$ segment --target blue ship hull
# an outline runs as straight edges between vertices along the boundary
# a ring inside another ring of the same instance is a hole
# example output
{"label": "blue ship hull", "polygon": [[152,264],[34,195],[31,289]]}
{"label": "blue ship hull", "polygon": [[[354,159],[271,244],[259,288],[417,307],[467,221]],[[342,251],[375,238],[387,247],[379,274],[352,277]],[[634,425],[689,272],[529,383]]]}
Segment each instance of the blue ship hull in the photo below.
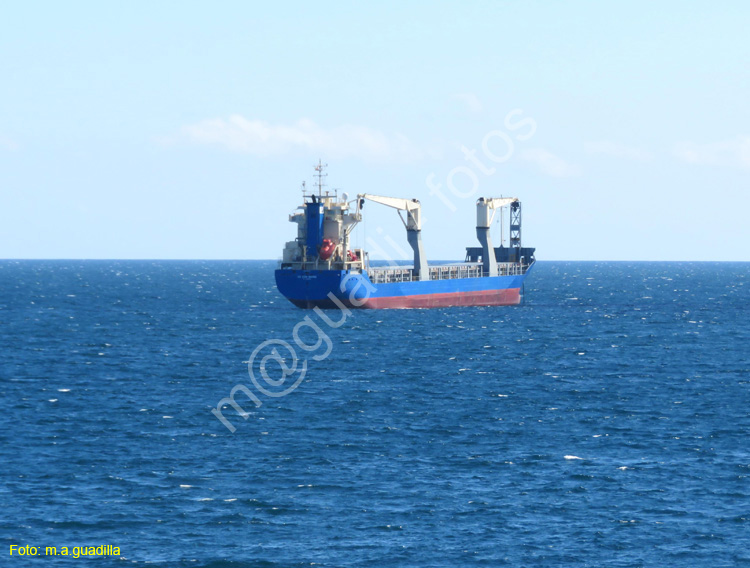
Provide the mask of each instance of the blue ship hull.
{"label": "blue ship hull", "polygon": [[482,306],[515,305],[520,303],[523,283],[528,271],[520,275],[445,279],[439,280],[396,282],[373,284],[366,271],[358,272],[339,270],[303,270],[282,268],[275,271],[277,289],[296,306],[303,308],[332,308],[344,306],[351,308],[423,308],[457,306]]}

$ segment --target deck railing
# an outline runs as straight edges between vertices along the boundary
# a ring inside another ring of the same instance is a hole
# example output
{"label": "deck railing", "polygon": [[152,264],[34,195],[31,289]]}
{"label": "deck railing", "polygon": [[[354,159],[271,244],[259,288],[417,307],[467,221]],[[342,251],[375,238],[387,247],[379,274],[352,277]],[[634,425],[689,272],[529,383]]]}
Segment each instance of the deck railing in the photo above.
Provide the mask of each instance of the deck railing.
{"label": "deck railing", "polygon": [[281,268],[287,268],[297,270],[341,270],[362,271],[365,267],[366,263],[362,260],[352,261],[333,261],[311,260],[309,261],[299,261],[287,262],[279,261],[278,266]]}
{"label": "deck railing", "polygon": [[[430,280],[440,280],[470,278],[477,278],[485,275],[481,264],[457,264],[457,265],[429,266]],[[414,277],[414,268],[389,267],[375,268],[368,269],[368,275],[372,283],[376,284],[410,282],[419,279]],[[498,276],[511,276],[524,274],[529,265],[516,263],[498,263]]]}

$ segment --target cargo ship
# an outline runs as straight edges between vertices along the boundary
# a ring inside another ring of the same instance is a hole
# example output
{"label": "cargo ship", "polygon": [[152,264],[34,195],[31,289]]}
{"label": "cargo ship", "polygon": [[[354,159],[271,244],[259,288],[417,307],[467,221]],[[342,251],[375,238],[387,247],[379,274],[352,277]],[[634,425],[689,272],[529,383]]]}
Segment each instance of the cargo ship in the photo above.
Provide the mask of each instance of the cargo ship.
{"label": "cargo ship", "polygon": [[[476,201],[477,215],[476,232],[480,247],[467,247],[465,262],[434,265],[427,262],[421,238],[421,205],[417,199],[397,198],[364,193],[351,200],[347,194],[323,190],[324,164],[320,163],[315,168],[318,176],[317,191],[308,192],[303,182],[303,204],[288,219],[297,225],[297,238],[285,244],[281,262],[275,273],[276,284],[280,293],[299,308],[359,308],[368,309],[391,308],[424,308],[462,306],[499,306],[519,304],[522,300],[524,280],[535,263],[534,248],[521,247],[521,202],[515,197],[481,197]],[[376,266],[370,264],[368,253],[361,248],[352,248],[351,235],[354,228],[362,219],[363,209],[367,202],[377,203],[397,210],[406,229],[407,240],[413,251],[413,264],[409,266],[394,265]],[[494,217],[508,207],[509,246],[493,247],[490,230]]]}

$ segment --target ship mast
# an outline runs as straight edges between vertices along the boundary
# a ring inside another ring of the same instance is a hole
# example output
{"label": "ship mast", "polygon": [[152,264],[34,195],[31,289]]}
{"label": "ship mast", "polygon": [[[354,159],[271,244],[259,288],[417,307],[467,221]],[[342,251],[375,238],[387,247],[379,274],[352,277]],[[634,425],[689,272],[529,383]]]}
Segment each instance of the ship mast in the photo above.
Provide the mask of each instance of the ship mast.
{"label": "ship mast", "polygon": [[328,164],[322,164],[322,162],[319,158],[319,164],[315,166],[314,170],[315,169],[317,173],[316,175],[318,179],[318,196],[322,198],[322,188],[324,187],[323,178],[327,177],[328,173],[323,174],[323,170]]}

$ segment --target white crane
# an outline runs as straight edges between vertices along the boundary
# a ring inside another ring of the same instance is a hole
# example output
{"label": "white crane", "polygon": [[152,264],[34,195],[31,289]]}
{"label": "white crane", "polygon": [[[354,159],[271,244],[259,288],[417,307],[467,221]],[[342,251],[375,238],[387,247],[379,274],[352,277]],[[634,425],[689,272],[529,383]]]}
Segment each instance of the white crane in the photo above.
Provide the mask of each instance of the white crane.
{"label": "white crane", "polygon": [[[416,199],[411,200],[400,198],[395,198],[370,194],[359,194],[358,197],[361,200],[365,199],[399,210],[399,216],[404,224],[407,232],[407,239],[414,252],[414,276],[420,280],[429,280],[429,270],[426,258],[424,254],[421,238],[421,207],[420,202]],[[406,219],[405,221],[400,211],[406,211]]]}
{"label": "white crane", "polygon": [[504,207],[518,201],[518,198],[498,198],[480,197],[477,201],[477,223],[476,230],[478,239],[483,248],[482,256],[484,273],[489,276],[495,276],[499,273],[495,253],[490,234],[490,227],[496,213]]}

